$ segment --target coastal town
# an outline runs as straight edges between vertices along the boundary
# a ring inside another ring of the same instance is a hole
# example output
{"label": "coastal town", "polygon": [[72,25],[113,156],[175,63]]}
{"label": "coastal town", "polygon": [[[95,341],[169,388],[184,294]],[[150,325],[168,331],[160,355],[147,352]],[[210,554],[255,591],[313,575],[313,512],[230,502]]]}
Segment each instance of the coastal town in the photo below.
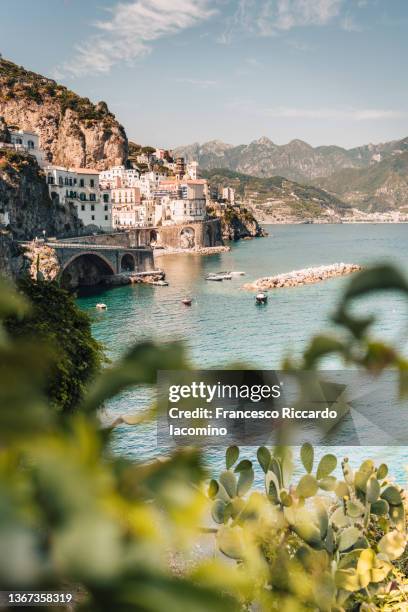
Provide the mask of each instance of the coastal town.
{"label": "coastal town", "polygon": [[[79,219],[88,232],[112,232],[129,229],[162,227],[190,223],[205,222],[208,218],[208,209],[210,205],[220,208],[235,204],[235,191],[225,187],[220,194],[216,188],[210,188],[207,180],[201,178],[197,161],[187,163],[183,157],[174,158],[171,151],[149,149],[137,156],[135,166],[130,162],[101,171],[92,168],[64,167],[47,163],[45,153],[40,149],[38,133],[19,129],[9,129],[9,142],[0,142],[0,146],[29,154],[36,159],[45,176],[51,200],[55,206],[74,204]],[[194,230],[182,234],[180,247],[185,248],[195,248]],[[152,234],[152,246],[160,248],[160,234]],[[0,222],[6,226],[8,221],[6,212]]]}

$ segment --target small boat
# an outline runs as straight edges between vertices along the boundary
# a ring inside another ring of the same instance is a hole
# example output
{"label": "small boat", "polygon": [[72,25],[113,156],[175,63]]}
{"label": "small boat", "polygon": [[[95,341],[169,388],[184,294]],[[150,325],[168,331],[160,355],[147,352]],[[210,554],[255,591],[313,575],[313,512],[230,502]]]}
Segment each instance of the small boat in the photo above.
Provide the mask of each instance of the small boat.
{"label": "small boat", "polygon": [[243,271],[232,271],[229,273],[233,276],[244,276],[246,273]]}
{"label": "small boat", "polygon": [[107,310],[107,305],[103,303],[97,303],[96,305],[96,309],[101,310]]}
{"label": "small boat", "polygon": [[182,304],[184,304],[186,306],[191,306],[192,302],[192,299],[190,298],[185,298],[181,300]]}
{"label": "small boat", "polygon": [[255,296],[256,304],[266,304],[268,299],[268,297],[265,292],[260,292]]}
{"label": "small boat", "polygon": [[153,281],[151,284],[155,286],[167,286],[170,284],[167,281],[163,280],[159,280],[157,281]]}
{"label": "small boat", "polygon": [[205,280],[210,281],[222,282],[223,281],[223,277],[216,275],[207,275],[209,276],[205,277]]}
{"label": "small boat", "polygon": [[223,280],[231,280],[232,278],[232,273],[228,271],[222,271],[217,273],[216,272],[215,276],[219,277]]}

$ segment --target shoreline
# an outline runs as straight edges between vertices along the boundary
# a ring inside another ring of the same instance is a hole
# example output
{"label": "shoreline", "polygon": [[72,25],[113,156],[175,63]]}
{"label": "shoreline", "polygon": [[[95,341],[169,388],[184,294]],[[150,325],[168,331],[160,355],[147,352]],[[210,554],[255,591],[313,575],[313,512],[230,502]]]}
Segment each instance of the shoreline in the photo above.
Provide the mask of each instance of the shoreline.
{"label": "shoreline", "polygon": [[229,252],[232,248],[230,246],[226,246],[220,245],[221,246],[207,247],[198,247],[191,249],[176,248],[154,249],[153,251],[155,260],[157,257],[177,254],[190,255],[211,255],[221,253]]}

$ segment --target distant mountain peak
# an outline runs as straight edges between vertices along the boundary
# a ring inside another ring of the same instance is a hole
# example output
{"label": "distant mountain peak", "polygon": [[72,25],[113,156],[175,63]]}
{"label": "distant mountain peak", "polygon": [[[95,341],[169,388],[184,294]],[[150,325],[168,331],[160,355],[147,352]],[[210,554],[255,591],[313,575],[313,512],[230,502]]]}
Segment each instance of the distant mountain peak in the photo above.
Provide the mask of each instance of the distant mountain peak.
{"label": "distant mountain peak", "polygon": [[263,136],[256,140],[251,143],[253,145],[275,145],[271,139],[265,136]]}

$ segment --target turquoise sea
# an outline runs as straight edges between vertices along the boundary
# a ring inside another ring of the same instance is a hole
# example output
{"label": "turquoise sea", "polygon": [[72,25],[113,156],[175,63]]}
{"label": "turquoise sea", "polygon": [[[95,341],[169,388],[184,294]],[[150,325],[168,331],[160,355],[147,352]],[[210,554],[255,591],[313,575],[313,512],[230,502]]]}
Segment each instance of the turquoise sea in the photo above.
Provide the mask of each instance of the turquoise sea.
{"label": "turquoise sea", "polygon": [[[300,353],[312,335],[330,329],[330,316],[347,278],[335,279],[316,284],[270,292],[269,303],[264,307],[255,307],[253,293],[241,289],[243,283],[260,277],[312,266],[340,262],[364,264],[387,261],[396,263],[408,274],[408,225],[364,224],[358,225],[268,225],[269,237],[234,243],[230,252],[211,256],[185,255],[168,255],[157,258],[156,265],[166,271],[169,287],[127,286],[77,300],[80,306],[92,314],[94,335],[103,342],[110,358],[116,358],[130,345],[145,338],[153,338],[159,341],[179,339],[186,343],[192,364],[199,368],[222,367],[232,361],[241,361],[253,368],[270,369],[279,368],[283,357]],[[363,300],[357,307],[372,312],[379,318],[375,330],[379,337],[392,341],[405,351],[407,344],[408,320],[408,304],[402,295],[382,295]],[[138,459],[147,459],[166,451],[157,447],[155,424],[136,427],[117,427],[114,445],[114,451]],[[339,454],[349,455],[354,465],[362,458],[371,457],[377,461],[386,460],[401,484],[406,480],[405,467],[408,463],[408,447],[383,447],[347,448],[344,440],[344,447],[337,449]],[[134,389],[123,394],[110,403],[107,409],[109,416],[134,413],[148,405],[151,395],[149,389]],[[208,282],[203,279],[208,273],[221,270],[243,270],[247,275],[219,283]],[[206,451],[209,467],[217,470],[222,460],[223,451],[219,448]],[[95,312],[95,303],[102,300],[108,305],[107,312]],[[182,305],[180,300],[187,295],[193,297],[193,305],[189,308]],[[324,367],[333,368],[337,363],[328,360]],[[249,457],[256,452],[249,450],[245,453]]]}

